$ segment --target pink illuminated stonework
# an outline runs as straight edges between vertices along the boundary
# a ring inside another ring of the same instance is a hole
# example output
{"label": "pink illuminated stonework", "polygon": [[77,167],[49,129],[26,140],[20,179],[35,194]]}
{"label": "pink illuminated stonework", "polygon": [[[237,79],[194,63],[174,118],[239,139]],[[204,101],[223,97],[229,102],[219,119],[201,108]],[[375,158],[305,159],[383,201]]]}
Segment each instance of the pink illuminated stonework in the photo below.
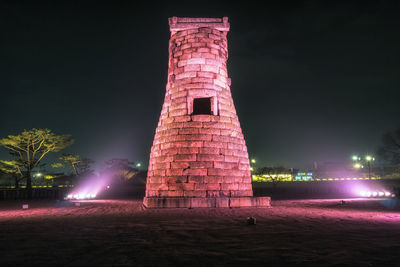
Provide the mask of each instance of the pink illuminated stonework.
{"label": "pink illuminated stonework", "polygon": [[151,152],[144,205],[149,208],[178,207],[232,207],[269,206],[269,197],[253,197],[250,168],[247,149],[230,91],[230,78],[228,77],[226,63],[228,58],[227,35],[229,28],[228,18],[180,18],[174,17],[169,19],[170,30],[168,78],[165,97]]}

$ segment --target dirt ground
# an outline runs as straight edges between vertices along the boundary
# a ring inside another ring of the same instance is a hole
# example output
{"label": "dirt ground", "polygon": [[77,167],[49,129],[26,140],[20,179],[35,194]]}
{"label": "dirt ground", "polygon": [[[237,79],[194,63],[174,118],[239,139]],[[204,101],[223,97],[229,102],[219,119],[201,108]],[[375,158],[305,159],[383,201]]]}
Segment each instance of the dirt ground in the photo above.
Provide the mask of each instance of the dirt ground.
{"label": "dirt ground", "polygon": [[[21,210],[21,202],[0,202],[0,266],[200,266],[321,266],[397,266],[400,261],[400,210],[398,200],[394,199],[346,199],[343,205],[339,199],[327,200],[298,200],[272,201],[272,208],[144,210],[140,200],[101,200],[82,202],[80,206],[64,201],[30,201],[28,210]],[[249,216],[255,216],[257,225],[248,225],[245,219]]]}

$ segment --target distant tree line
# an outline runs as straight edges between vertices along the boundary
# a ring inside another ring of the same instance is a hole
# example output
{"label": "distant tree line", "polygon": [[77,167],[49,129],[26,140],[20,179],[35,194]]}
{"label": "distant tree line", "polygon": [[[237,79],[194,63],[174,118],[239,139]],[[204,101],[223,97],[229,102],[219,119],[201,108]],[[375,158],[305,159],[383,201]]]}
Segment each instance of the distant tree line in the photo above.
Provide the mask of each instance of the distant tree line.
{"label": "distant tree line", "polygon": [[382,137],[381,144],[382,142],[382,144],[378,150],[378,155],[388,163],[392,166],[391,171],[392,176],[397,177],[395,178],[400,178],[400,127],[398,128],[392,132],[385,133]]}
{"label": "distant tree line", "polygon": [[[64,173],[58,173],[46,170],[44,160],[50,153],[61,153],[75,142],[70,135],[58,135],[47,129],[33,129],[25,130],[17,135],[9,135],[8,137],[0,139],[0,146],[9,152],[10,158],[5,160],[0,160],[0,177],[4,179],[4,177],[11,179],[15,188],[19,188],[22,182],[25,185],[28,192],[28,198],[32,193],[32,185],[35,180],[53,181],[56,179],[69,178],[68,182],[73,183],[90,175],[95,175],[91,167],[95,161],[76,154],[69,154],[63,153],[58,157],[59,161],[48,165],[53,168],[61,168],[72,171],[68,174]],[[102,172],[106,172],[111,175],[116,182],[122,183],[132,181],[139,172],[134,163],[126,159],[114,159],[109,160],[104,163]]]}

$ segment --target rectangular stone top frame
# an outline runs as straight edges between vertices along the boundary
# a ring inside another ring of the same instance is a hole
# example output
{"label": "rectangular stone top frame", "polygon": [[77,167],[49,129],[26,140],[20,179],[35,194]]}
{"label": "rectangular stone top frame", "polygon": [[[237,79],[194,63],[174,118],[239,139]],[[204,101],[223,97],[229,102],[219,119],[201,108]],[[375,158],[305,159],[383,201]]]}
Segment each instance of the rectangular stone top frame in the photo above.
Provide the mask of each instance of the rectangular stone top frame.
{"label": "rectangular stone top frame", "polygon": [[170,31],[173,32],[204,27],[205,27],[218,30],[227,32],[230,28],[230,26],[228,22],[228,17],[218,18],[185,18],[173,17],[169,19]]}

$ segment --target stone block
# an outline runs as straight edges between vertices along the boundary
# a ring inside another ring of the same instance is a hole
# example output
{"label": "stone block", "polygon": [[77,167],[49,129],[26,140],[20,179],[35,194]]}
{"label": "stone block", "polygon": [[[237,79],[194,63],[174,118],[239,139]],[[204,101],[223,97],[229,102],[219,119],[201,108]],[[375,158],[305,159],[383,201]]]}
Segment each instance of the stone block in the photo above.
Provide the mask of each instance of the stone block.
{"label": "stone block", "polygon": [[163,155],[174,155],[178,153],[178,149],[176,148],[170,148],[166,149],[163,149],[161,153]]}
{"label": "stone block", "polygon": [[229,208],[230,206],[230,199],[226,197],[219,197],[217,198],[216,199],[216,208]]}
{"label": "stone block", "polygon": [[238,163],[239,161],[239,157],[235,156],[225,155],[224,160],[226,162],[234,163]]}
{"label": "stone block", "polygon": [[216,183],[224,182],[224,181],[223,177],[219,176],[214,176],[208,175],[204,177],[204,182],[207,183],[215,184]]}
{"label": "stone block", "polygon": [[160,184],[164,182],[163,178],[160,176],[150,176],[149,178],[149,182],[152,184]]}
{"label": "stone block", "polygon": [[203,47],[199,47],[197,50],[197,52],[202,53],[209,53],[210,52],[210,48]]}
{"label": "stone block", "polygon": [[180,142],[176,142],[170,143],[170,146],[174,147],[180,149],[178,148],[193,147],[197,147],[195,148],[202,147],[203,145],[203,141],[178,141]]}
{"label": "stone block", "polygon": [[231,196],[234,197],[252,197],[253,195],[253,191],[251,190],[232,190],[231,192]]}
{"label": "stone block", "polygon": [[196,78],[191,78],[190,82],[195,83],[213,83],[214,80],[216,80],[212,78],[198,77]]}
{"label": "stone block", "polygon": [[220,191],[218,190],[207,190],[207,192],[206,196],[208,197],[215,198],[219,198],[220,196]]}
{"label": "stone block", "polygon": [[256,201],[256,207],[268,207],[272,206],[270,204],[270,197],[253,197]]}
{"label": "stone block", "polygon": [[181,168],[175,169],[170,168],[166,169],[166,176],[179,176],[183,175],[183,169]]}
{"label": "stone block", "polygon": [[[220,151],[220,149],[219,148],[209,147],[201,147],[203,148],[199,148],[199,153],[202,154],[214,154],[219,155]],[[210,169],[212,167],[211,165]]]}
{"label": "stone block", "polygon": [[195,154],[199,153],[199,149],[201,148],[195,147],[180,147],[182,148],[178,148],[178,154]]}
{"label": "stone block", "polygon": [[159,196],[162,197],[183,197],[184,193],[184,191],[182,190],[159,190]]}
{"label": "stone block", "polygon": [[[214,167],[213,166],[213,162],[207,161],[192,161],[194,162],[190,162],[190,168],[195,169],[200,168],[205,169]],[[206,174],[204,175],[207,175],[207,171]]]}
{"label": "stone block", "polygon": [[164,169],[160,169],[162,170],[154,170],[153,173],[154,176],[165,176],[166,172],[166,170]]}
{"label": "stone block", "polygon": [[230,200],[230,206],[231,208],[244,207],[252,207],[252,197],[231,197]]}
{"label": "stone block", "polygon": [[182,128],[184,129],[179,129],[179,134],[198,134],[199,132],[199,128]]}
{"label": "stone block", "polygon": [[238,184],[238,190],[244,190],[242,191],[252,190],[252,184],[250,183],[242,183]]}
{"label": "stone block", "polygon": [[159,195],[157,190],[146,190],[146,197],[158,197],[158,195]]}
{"label": "stone block", "polygon": [[[217,95],[215,94],[217,94],[215,90],[205,89],[201,88],[203,89],[191,89],[188,93],[189,96],[198,97],[212,97]],[[192,118],[198,116],[203,116],[201,115],[192,115]],[[211,118],[215,116],[208,115],[204,115],[210,117],[212,117]],[[208,120],[206,121],[211,121],[209,120]],[[202,84],[201,82],[200,84]]]}
{"label": "stone block", "polygon": [[191,117],[188,115],[184,115],[180,116],[177,116],[173,117],[174,122],[186,122],[191,120]]}
{"label": "stone block", "polygon": [[211,54],[211,50],[209,54],[208,52],[206,53],[200,53],[203,55],[200,57],[207,59],[215,59],[217,55],[216,55],[212,53]]}
{"label": "stone block", "polygon": [[211,79],[215,78],[215,74],[211,72],[198,72],[197,75],[198,77],[203,78],[207,78]]}
{"label": "stone block", "polygon": [[218,191],[220,192],[220,197],[231,197],[231,191],[229,190],[222,190]]}
{"label": "stone block", "polygon": [[[196,72],[201,70],[201,66],[200,68],[201,65],[196,65],[192,64],[194,65],[188,65],[184,66],[184,72],[187,73],[193,73],[191,72],[195,71],[195,73],[198,73]],[[189,76],[192,77],[196,77],[196,75],[194,76]],[[181,75],[180,73],[179,75]]]}
{"label": "stone block", "polygon": [[219,73],[219,66],[217,65],[213,65],[209,64],[211,65],[201,65],[201,71],[216,73]]}
{"label": "stone block", "polygon": [[224,156],[223,155],[211,154],[197,154],[197,161],[222,161],[224,160]]}
{"label": "stone block", "polygon": [[216,207],[216,202],[215,198],[191,198],[191,208],[212,208]]}
{"label": "stone block", "polygon": [[[212,115],[192,115],[192,121],[208,122],[212,120],[211,119]],[[210,140],[207,141],[210,141],[211,140],[211,136],[210,135]]]}
{"label": "stone block", "polygon": [[212,136],[211,135],[203,134],[190,134],[186,135],[179,135],[178,138],[179,141],[211,141]]}
{"label": "stone block", "polygon": [[199,169],[201,168],[191,169],[192,168],[183,170],[183,175],[188,175],[203,176],[207,175],[207,169]]}
{"label": "stone block", "polygon": [[153,197],[145,197],[143,203],[146,208],[189,208],[191,207],[191,203],[190,198],[177,197],[173,198]]}
{"label": "stone block", "polygon": [[250,165],[248,164],[243,163],[239,163],[238,166],[239,170],[247,170],[245,171],[250,170]]}
{"label": "stone block", "polygon": [[188,182],[191,183],[195,183],[204,184],[205,180],[205,176],[189,176],[188,178]]}
{"label": "stone block", "polygon": [[192,122],[184,122],[181,128],[201,128],[203,127],[203,123],[201,122],[196,122],[190,121]]}
{"label": "stone block", "polygon": [[174,169],[184,169],[189,167],[190,166],[188,162],[172,162],[171,164],[171,168]]}
{"label": "stone block", "polygon": [[[186,59],[186,64],[201,64],[201,65],[205,64],[206,60],[207,59],[201,58],[192,58],[187,60]],[[178,65],[179,67],[179,64]]]}
{"label": "stone block", "polygon": [[173,191],[184,191],[184,183],[169,183],[168,185],[168,189],[166,190]]}
{"label": "stone block", "polygon": [[205,190],[193,190],[191,191],[184,191],[184,197],[188,197],[205,198],[207,195]]}
{"label": "stone block", "polygon": [[239,185],[235,183],[221,183],[221,190],[239,190]]}
{"label": "stone block", "polygon": [[152,165],[154,170],[163,169],[168,169],[170,167],[170,163],[168,162],[164,162],[166,163],[156,163]]}
{"label": "stone block", "polygon": [[225,169],[237,169],[238,167],[238,163],[229,162],[225,162],[215,161],[214,164],[214,168]]}
{"label": "stone block", "polygon": [[217,190],[221,190],[221,185],[223,184],[217,183],[207,183],[206,186],[206,190],[210,190],[213,191]]}
{"label": "stone block", "polygon": [[166,176],[165,179],[165,183],[169,184],[182,183],[187,183],[188,179],[187,180],[187,176],[176,176],[170,177]]}

